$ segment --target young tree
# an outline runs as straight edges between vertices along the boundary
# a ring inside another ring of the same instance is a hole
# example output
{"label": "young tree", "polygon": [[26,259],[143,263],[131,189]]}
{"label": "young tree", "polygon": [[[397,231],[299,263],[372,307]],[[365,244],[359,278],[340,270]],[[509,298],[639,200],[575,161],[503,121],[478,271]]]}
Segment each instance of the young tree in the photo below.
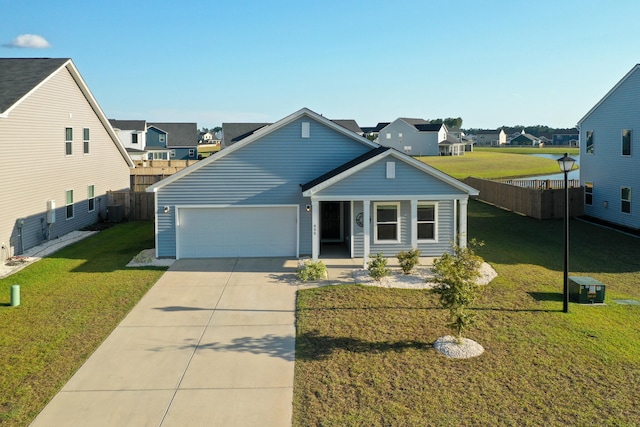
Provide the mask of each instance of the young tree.
{"label": "young tree", "polygon": [[480,276],[480,267],[483,261],[481,257],[475,254],[473,247],[484,245],[474,239],[470,242],[468,247],[462,248],[456,245],[453,249],[453,254],[446,253],[434,261],[433,270],[435,277],[436,286],[433,291],[438,294],[441,306],[449,310],[451,323],[448,325],[454,332],[459,343],[462,339],[462,332],[475,323],[475,315],[467,311],[468,307],[477,299],[478,286],[476,281]]}

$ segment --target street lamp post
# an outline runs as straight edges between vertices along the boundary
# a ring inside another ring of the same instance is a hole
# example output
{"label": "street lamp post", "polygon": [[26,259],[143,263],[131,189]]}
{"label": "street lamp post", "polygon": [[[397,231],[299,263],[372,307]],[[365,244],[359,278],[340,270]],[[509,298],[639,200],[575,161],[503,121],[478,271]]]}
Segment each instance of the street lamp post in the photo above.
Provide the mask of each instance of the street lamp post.
{"label": "street lamp post", "polygon": [[575,161],[575,159],[568,157],[568,153],[564,153],[563,157],[557,160],[560,168],[564,175],[564,189],[565,193],[564,208],[564,265],[563,288],[563,312],[568,313],[569,294],[568,289],[568,271],[569,249],[569,214],[570,216],[569,203],[568,174],[573,168]]}

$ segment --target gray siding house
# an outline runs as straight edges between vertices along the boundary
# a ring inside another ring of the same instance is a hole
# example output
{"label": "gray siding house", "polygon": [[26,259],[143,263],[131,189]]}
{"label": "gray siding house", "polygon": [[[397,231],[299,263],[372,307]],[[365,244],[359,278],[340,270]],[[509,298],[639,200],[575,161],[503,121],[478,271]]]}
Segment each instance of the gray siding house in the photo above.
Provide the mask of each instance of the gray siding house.
{"label": "gray siding house", "polygon": [[414,156],[436,156],[440,155],[439,143],[447,140],[447,133],[445,124],[431,124],[423,119],[399,118],[389,124],[380,131],[378,137],[377,141],[380,145],[393,148],[401,152]]}
{"label": "gray siding house", "polygon": [[157,256],[179,258],[276,256],[299,257],[307,254],[318,260],[327,250],[339,248],[346,257],[369,259],[368,254],[381,252],[386,256],[393,256],[400,250],[418,246],[425,256],[436,256],[451,250],[451,244],[459,236],[461,246],[466,245],[467,204],[469,196],[479,194],[476,190],[409,156],[388,147],[382,147],[314,112],[304,108],[248,136],[215,154],[149,187],[146,191],[155,192]]}
{"label": "gray siding house", "polygon": [[73,63],[70,59],[19,59],[1,58],[0,63],[0,144],[3,166],[0,170],[0,180],[3,186],[0,207],[0,259],[20,254],[32,247],[94,223],[107,213],[106,191],[129,189],[129,169],[133,164],[92,94]]}
{"label": "gray siding house", "polygon": [[589,216],[636,230],[640,229],[640,198],[637,193],[640,189],[640,152],[635,141],[635,132],[640,131],[640,64],[637,64],[578,122],[580,138],[580,180],[584,188],[584,213]]}

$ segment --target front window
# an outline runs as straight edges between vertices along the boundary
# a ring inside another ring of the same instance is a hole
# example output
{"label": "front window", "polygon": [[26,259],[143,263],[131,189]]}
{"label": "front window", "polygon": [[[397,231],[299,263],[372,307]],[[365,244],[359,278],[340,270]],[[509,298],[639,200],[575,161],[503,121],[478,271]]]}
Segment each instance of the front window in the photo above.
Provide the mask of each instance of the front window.
{"label": "front window", "polygon": [[166,135],[164,134],[159,134],[159,141],[160,143],[164,143],[166,140]]}
{"label": "front window", "polygon": [[89,145],[90,135],[90,131],[88,128],[84,128],[83,131],[83,152],[84,154],[88,154],[89,152]]}
{"label": "front window", "polygon": [[585,205],[592,205],[593,203],[593,183],[591,182],[585,182],[584,192],[585,200]]}
{"label": "front window", "polygon": [[74,216],[74,204],[73,206],[74,201],[73,190],[67,190],[66,193],[66,219],[72,219]]}
{"label": "front window", "polygon": [[73,133],[73,129],[71,128],[66,128],[65,133],[65,154],[68,155],[72,155],[72,151]]}
{"label": "front window", "polygon": [[417,236],[418,240],[435,240],[436,220],[436,204],[419,204],[417,210]]}
{"label": "front window", "polygon": [[631,146],[632,142],[631,135],[631,130],[629,129],[625,129],[623,130],[622,131],[622,155],[625,156],[630,156],[631,154]]}
{"label": "front window", "polygon": [[400,203],[384,203],[378,203],[374,204],[375,224],[375,242],[395,242],[399,241],[399,217]]}
{"label": "front window", "polygon": [[176,152],[173,148],[171,151],[170,149],[170,157],[172,158],[176,157]]}
{"label": "front window", "polygon": [[93,212],[95,209],[95,197],[94,193],[95,187],[94,185],[89,185],[87,189],[88,208],[88,212]]}
{"label": "front window", "polygon": [[138,135],[137,133],[133,133],[131,136],[131,140],[132,144],[137,144],[138,142]]}
{"label": "front window", "polygon": [[195,157],[195,150],[193,149],[189,149],[189,157]]}
{"label": "front window", "polygon": [[594,154],[594,138],[593,131],[591,130],[587,130],[586,133],[586,153],[589,154]]}
{"label": "front window", "polygon": [[621,190],[621,212],[630,214],[631,212],[631,188],[627,187],[622,187]]}

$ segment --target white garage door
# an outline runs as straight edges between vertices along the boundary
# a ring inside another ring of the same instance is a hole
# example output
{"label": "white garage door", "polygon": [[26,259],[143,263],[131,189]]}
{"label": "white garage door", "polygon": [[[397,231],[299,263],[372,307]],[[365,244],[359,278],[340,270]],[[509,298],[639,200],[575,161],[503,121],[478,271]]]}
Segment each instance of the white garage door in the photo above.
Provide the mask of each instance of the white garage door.
{"label": "white garage door", "polygon": [[297,256],[297,208],[293,206],[262,206],[258,207],[191,208],[177,208],[177,258],[254,257],[277,256]]}

